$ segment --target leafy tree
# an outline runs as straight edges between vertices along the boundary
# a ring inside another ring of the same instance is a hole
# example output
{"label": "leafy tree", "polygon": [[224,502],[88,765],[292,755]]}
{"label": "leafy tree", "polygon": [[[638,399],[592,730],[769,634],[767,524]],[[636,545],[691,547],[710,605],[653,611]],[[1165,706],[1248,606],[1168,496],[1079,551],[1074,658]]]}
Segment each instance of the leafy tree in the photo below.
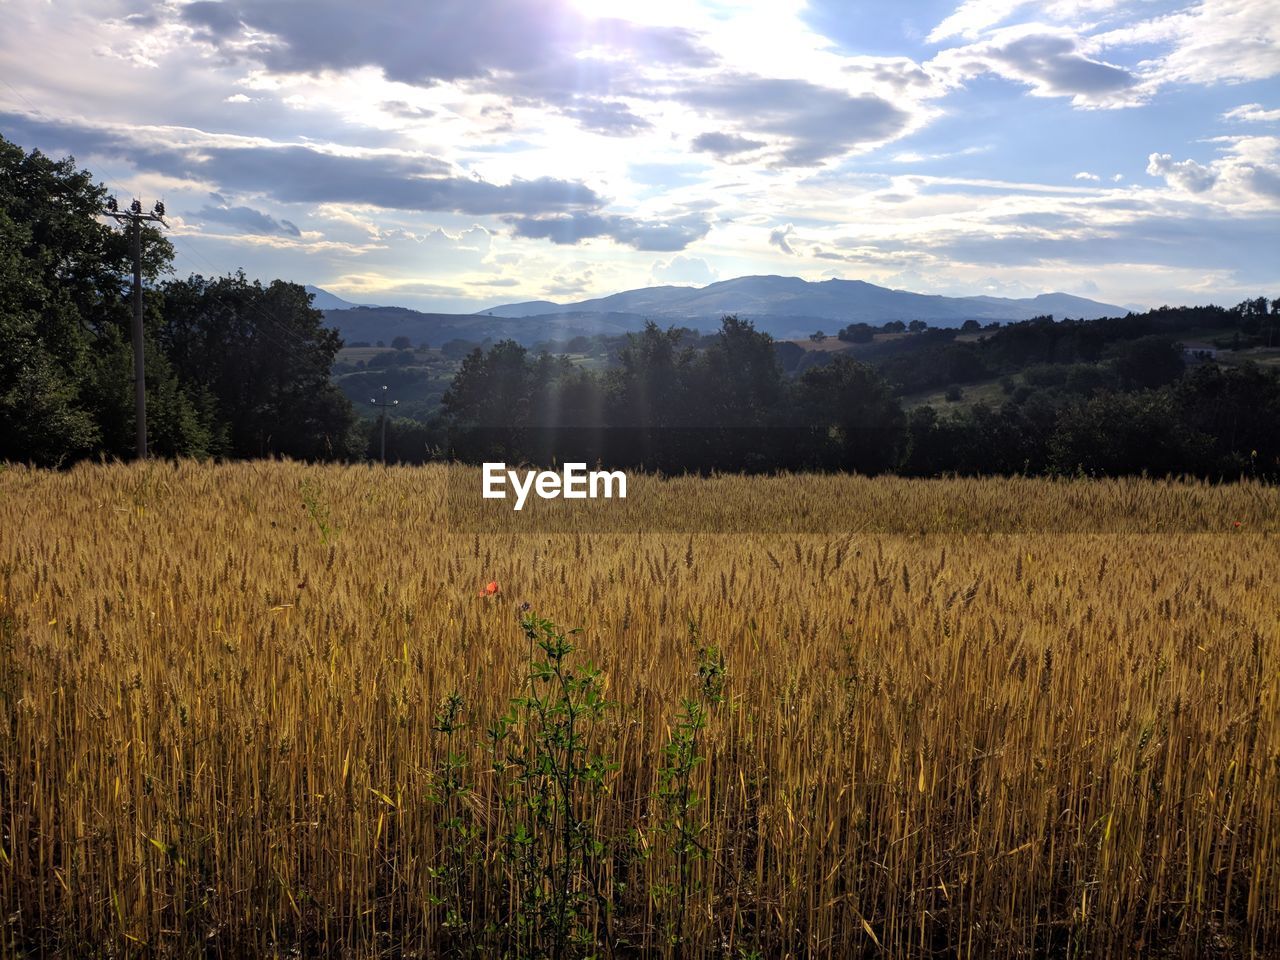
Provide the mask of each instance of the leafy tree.
{"label": "leafy tree", "polygon": [[1137,394],[1107,393],[1065,408],[1050,443],[1050,465],[1057,473],[1070,474],[1081,472],[1091,475],[1133,475],[1145,473],[1156,476],[1174,475],[1187,472],[1190,464],[1203,460],[1209,439],[1197,431],[1189,431],[1178,419],[1174,402],[1166,391],[1144,391]]}
{"label": "leafy tree", "polygon": [[22,252],[30,237],[6,213],[0,213],[0,456],[47,466],[89,452],[98,441],[98,428],[92,416],[82,405],[78,385],[41,337],[39,315],[31,306],[39,301],[38,280],[28,272]]}
{"label": "leafy tree", "polygon": [[[127,238],[98,219],[107,192],[70,158],[55,160],[37,151],[27,152],[0,137],[0,259],[5,280],[0,302],[0,336],[4,341],[4,356],[0,361],[0,457],[43,463],[65,462],[94,452],[123,456],[131,454],[134,442],[133,373],[129,355],[131,314],[126,281],[133,267]],[[199,452],[204,431],[193,419],[192,401],[182,385],[174,382],[152,342],[148,325],[148,410],[158,423],[159,452]],[[143,280],[151,283],[171,263],[172,247],[153,229],[142,230]]]}
{"label": "leafy tree", "polygon": [[278,280],[264,286],[240,273],[211,279],[197,275],[163,284],[163,316],[156,336],[182,382],[196,386],[213,414],[211,453],[236,457],[283,455],[304,459],[341,458],[360,452],[360,440],[353,435],[355,416],[350,402],[330,380],[331,368],[342,343],[337,331],[324,327],[324,314],[312,307],[303,286]]}
{"label": "leafy tree", "polygon": [[681,336],[675,328],[663,330],[649,320],[641,332],[629,335],[619,355],[619,365],[609,374],[610,406],[613,424],[662,428],[690,425],[692,412],[689,393],[693,386],[691,376],[694,354],[691,348],[681,346]]}
{"label": "leafy tree", "polygon": [[1163,386],[1177,379],[1186,367],[1180,345],[1168,336],[1153,335],[1140,338],[1124,344],[1118,351],[1115,367],[1122,385],[1129,389],[1147,389]]}
{"label": "leafy tree", "polygon": [[721,321],[721,330],[709,348],[702,354],[699,375],[699,407],[706,411],[709,424],[746,427],[766,425],[777,420],[784,392],[783,376],[775,358],[772,337],[756,330],[753,324],[734,315],[725,315]]}
{"label": "leafy tree", "polygon": [[850,324],[838,333],[838,340],[854,343],[871,343],[874,338],[874,329],[869,325],[861,322]]}
{"label": "leafy tree", "polygon": [[905,418],[885,379],[870,365],[839,354],[829,363],[806,371],[800,379],[798,409],[799,417],[817,441],[816,461],[826,466],[867,473],[883,472],[897,464],[905,439]]}

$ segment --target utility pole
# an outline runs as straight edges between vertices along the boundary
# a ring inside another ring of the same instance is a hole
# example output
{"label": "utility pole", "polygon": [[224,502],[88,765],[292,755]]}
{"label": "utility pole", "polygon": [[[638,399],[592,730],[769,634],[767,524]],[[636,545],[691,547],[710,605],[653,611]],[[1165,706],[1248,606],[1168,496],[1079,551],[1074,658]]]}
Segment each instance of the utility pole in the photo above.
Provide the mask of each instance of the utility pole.
{"label": "utility pole", "polygon": [[386,442],[387,410],[398,405],[398,400],[388,400],[386,391],[388,390],[388,386],[382,385],[382,400],[380,401],[376,398],[370,398],[370,404],[381,409],[381,461],[385,466],[386,460]]}
{"label": "utility pole", "polygon": [[132,304],[133,309],[132,340],[134,364],[136,429],[136,445],[138,459],[147,458],[147,437],[145,399],[145,372],[141,248],[141,225],[144,221],[157,222],[167,227],[164,218],[165,210],[163,202],[157,200],[151,213],[144,213],[140,200],[134,198],[128,211],[120,211],[115,197],[108,197],[104,213],[129,227],[131,251],[133,261]]}

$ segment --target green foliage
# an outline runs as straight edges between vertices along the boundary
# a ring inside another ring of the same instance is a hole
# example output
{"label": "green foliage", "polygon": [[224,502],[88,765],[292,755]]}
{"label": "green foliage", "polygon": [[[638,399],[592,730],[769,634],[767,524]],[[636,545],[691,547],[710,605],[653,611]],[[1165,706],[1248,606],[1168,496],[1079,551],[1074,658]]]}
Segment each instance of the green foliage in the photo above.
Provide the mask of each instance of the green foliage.
{"label": "green foliage", "polygon": [[302,504],[307,513],[309,518],[318,531],[323,544],[328,545],[337,534],[337,528],[332,524],[329,505],[321,499],[317,484],[308,478],[301,483],[301,494]]}
{"label": "green foliage", "polygon": [[579,666],[572,657],[574,632],[563,632],[550,621],[530,614],[520,621],[531,655],[522,695],[513,699],[511,710],[488,730],[493,775],[502,783],[502,803],[510,827],[503,838],[502,860],[515,893],[515,908],[499,930],[507,954],[524,958],[590,956],[609,942],[610,902],[605,894],[603,869],[610,851],[608,839],[597,834],[598,813],[607,791],[605,777],[617,765],[593,751],[596,729],[614,705],[603,696],[600,671],[588,662]]}
{"label": "green foliage", "polygon": [[873,474],[892,468],[897,464],[904,441],[905,417],[886,380],[872,367],[840,354],[832,362],[806,370],[797,386],[797,405],[803,421],[809,424],[815,438],[811,460],[820,465]]}
{"label": "green foliage", "polygon": [[[100,219],[106,190],[69,158],[58,161],[0,139],[0,458],[54,465],[93,455],[132,456],[135,440],[130,292],[132,261],[128,237]],[[172,264],[173,248],[156,229],[141,230],[143,275],[146,282],[144,329],[149,447],[159,455],[200,457],[281,454],[311,459],[343,457],[354,453],[351,405],[328,381],[340,339],[324,327],[302,287],[278,281],[267,287],[248,283],[242,274],[210,282],[198,277],[154,286]]]}
{"label": "green foliage", "polygon": [[428,870],[437,890],[432,895],[432,905],[443,910],[442,928],[446,932],[447,954],[461,956],[478,956],[483,931],[477,931],[473,919],[472,903],[476,889],[475,885],[483,858],[482,827],[477,823],[470,802],[474,790],[468,779],[469,761],[461,735],[467,729],[464,699],[455,692],[447,696],[439,709],[433,729],[444,740],[443,757],[435,772],[430,800],[437,808],[436,830],[440,837],[439,861]]}
{"label": "green foliage", "polygon": [[691,895],[699,889],[693,866],[710,855],[702,839],[708,828],[707,813],[700,811],[704,798],[699,795],[694,784],[694,773],[707,760],[700,752],[700,737],[707,724],[711,710],[723,703],[726,674],[723,656],[717,648],[699,644],[697,626],[690,623],[690,642],[695,648],[697,685],[694,695],[681,699],[681,709],[668,742],[664,747],[657,799],[662,811],[660,830],[666,837],[673,857],[671,876],[651,891],[660,911],[666,942],[679,953],[684,943],[685,922]]}
{"label": "green foliage", "polygon": [[212,452],[233,457],[281,455],[310,460],[341,458],[360,453],[352,405],[330,381],[330,371],[342,342],[336,331],[323,327],[323,313],[313,308],[303,286],[278,280],[265,286],[240,272],[226,277],[208,278],[197,275],[163,284],[163,319],[156,336],[182,382],[196,385],[210,398],[217,415],[214,430],[219,446]]}

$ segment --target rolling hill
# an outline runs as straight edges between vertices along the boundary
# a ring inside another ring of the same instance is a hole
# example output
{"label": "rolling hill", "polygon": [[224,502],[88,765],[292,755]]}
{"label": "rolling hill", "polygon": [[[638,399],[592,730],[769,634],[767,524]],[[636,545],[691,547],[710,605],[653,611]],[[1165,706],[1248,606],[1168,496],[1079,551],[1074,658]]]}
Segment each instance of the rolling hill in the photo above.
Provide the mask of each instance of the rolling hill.
{"label": "rolling hill", "polygon": [[1021,299],[980,296],[958,298],[894,290],[857,280],[806,281],[798,277],[752,276],[711,283],[704,287],[656,286],[565,304],[542,300],[503,304],[472,314],[425,313],[401,307],[356,306],[312,286],[316,304],[347,341],[388,341],[403,334],[414,342],[438,344],[454,338],[478,342],[509,337],[527,345],[584,334],[617,334],[641,329],[647,319],[707,331],[716,329],[722,315],[733,312],[753,321],[757,328],[781,339],[799,337],[824,327],[829,334],[849,323],[924,320],[932,326],[957,327],[965,321],[1015,321],[1046,314],[1089,319],[1127,314],[1127,309],[1059,292]]}
{"label": "rolling hill", "polygon": [[924,320],[933,325],[954,326],[968,319],[1009,321],[1047,314],[1088,319],[1126,314],[1125,308],[1062,293],[1047,293],[1031,298],[1015,299],[981,296],[957,298],[895,290],[856,280],[806,281],[798,277],[748,276],[713,283],[704,287],[662,286],[643,288],[558,306],[545,301],[500,305],[482,313],[505,317],[592,313],[639,314],[650,318],[684,322],[701,328],[728,312],[745,315],[767,330],[776,324],[772,321],[883,322],[893,320]]}

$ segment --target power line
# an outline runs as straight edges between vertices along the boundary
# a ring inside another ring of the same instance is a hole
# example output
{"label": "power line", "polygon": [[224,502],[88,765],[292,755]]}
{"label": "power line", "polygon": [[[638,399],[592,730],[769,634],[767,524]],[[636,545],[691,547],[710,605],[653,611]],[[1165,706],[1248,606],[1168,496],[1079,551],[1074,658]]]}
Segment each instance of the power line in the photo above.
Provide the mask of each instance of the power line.
{"label": "power line", "polygon": [[119,222],[128,226],[130,233],[131,251],[133,262],[132,305],[133,309],[132,340],[134,360],[136,438],[136,450],[139,459],[147,459],[146,401],[141,250],[141,227],[143,222],[157,222],[168,228],[164,220],[165,209],[162,201],[156,201],[152,213],[143,213],[141,200],[134,199],[128,211],[121,211],[114,196],[106,200],[104,213]]}
{"label": "power line", "polygon": [[388,400],[386,392],[389,387],[382,385],[382,401],[372,397],[369,402],[376,408],[381,408],[381,460],[384,466],[386,461],[386,442],[387,410],[398,405],[398,400]]}

